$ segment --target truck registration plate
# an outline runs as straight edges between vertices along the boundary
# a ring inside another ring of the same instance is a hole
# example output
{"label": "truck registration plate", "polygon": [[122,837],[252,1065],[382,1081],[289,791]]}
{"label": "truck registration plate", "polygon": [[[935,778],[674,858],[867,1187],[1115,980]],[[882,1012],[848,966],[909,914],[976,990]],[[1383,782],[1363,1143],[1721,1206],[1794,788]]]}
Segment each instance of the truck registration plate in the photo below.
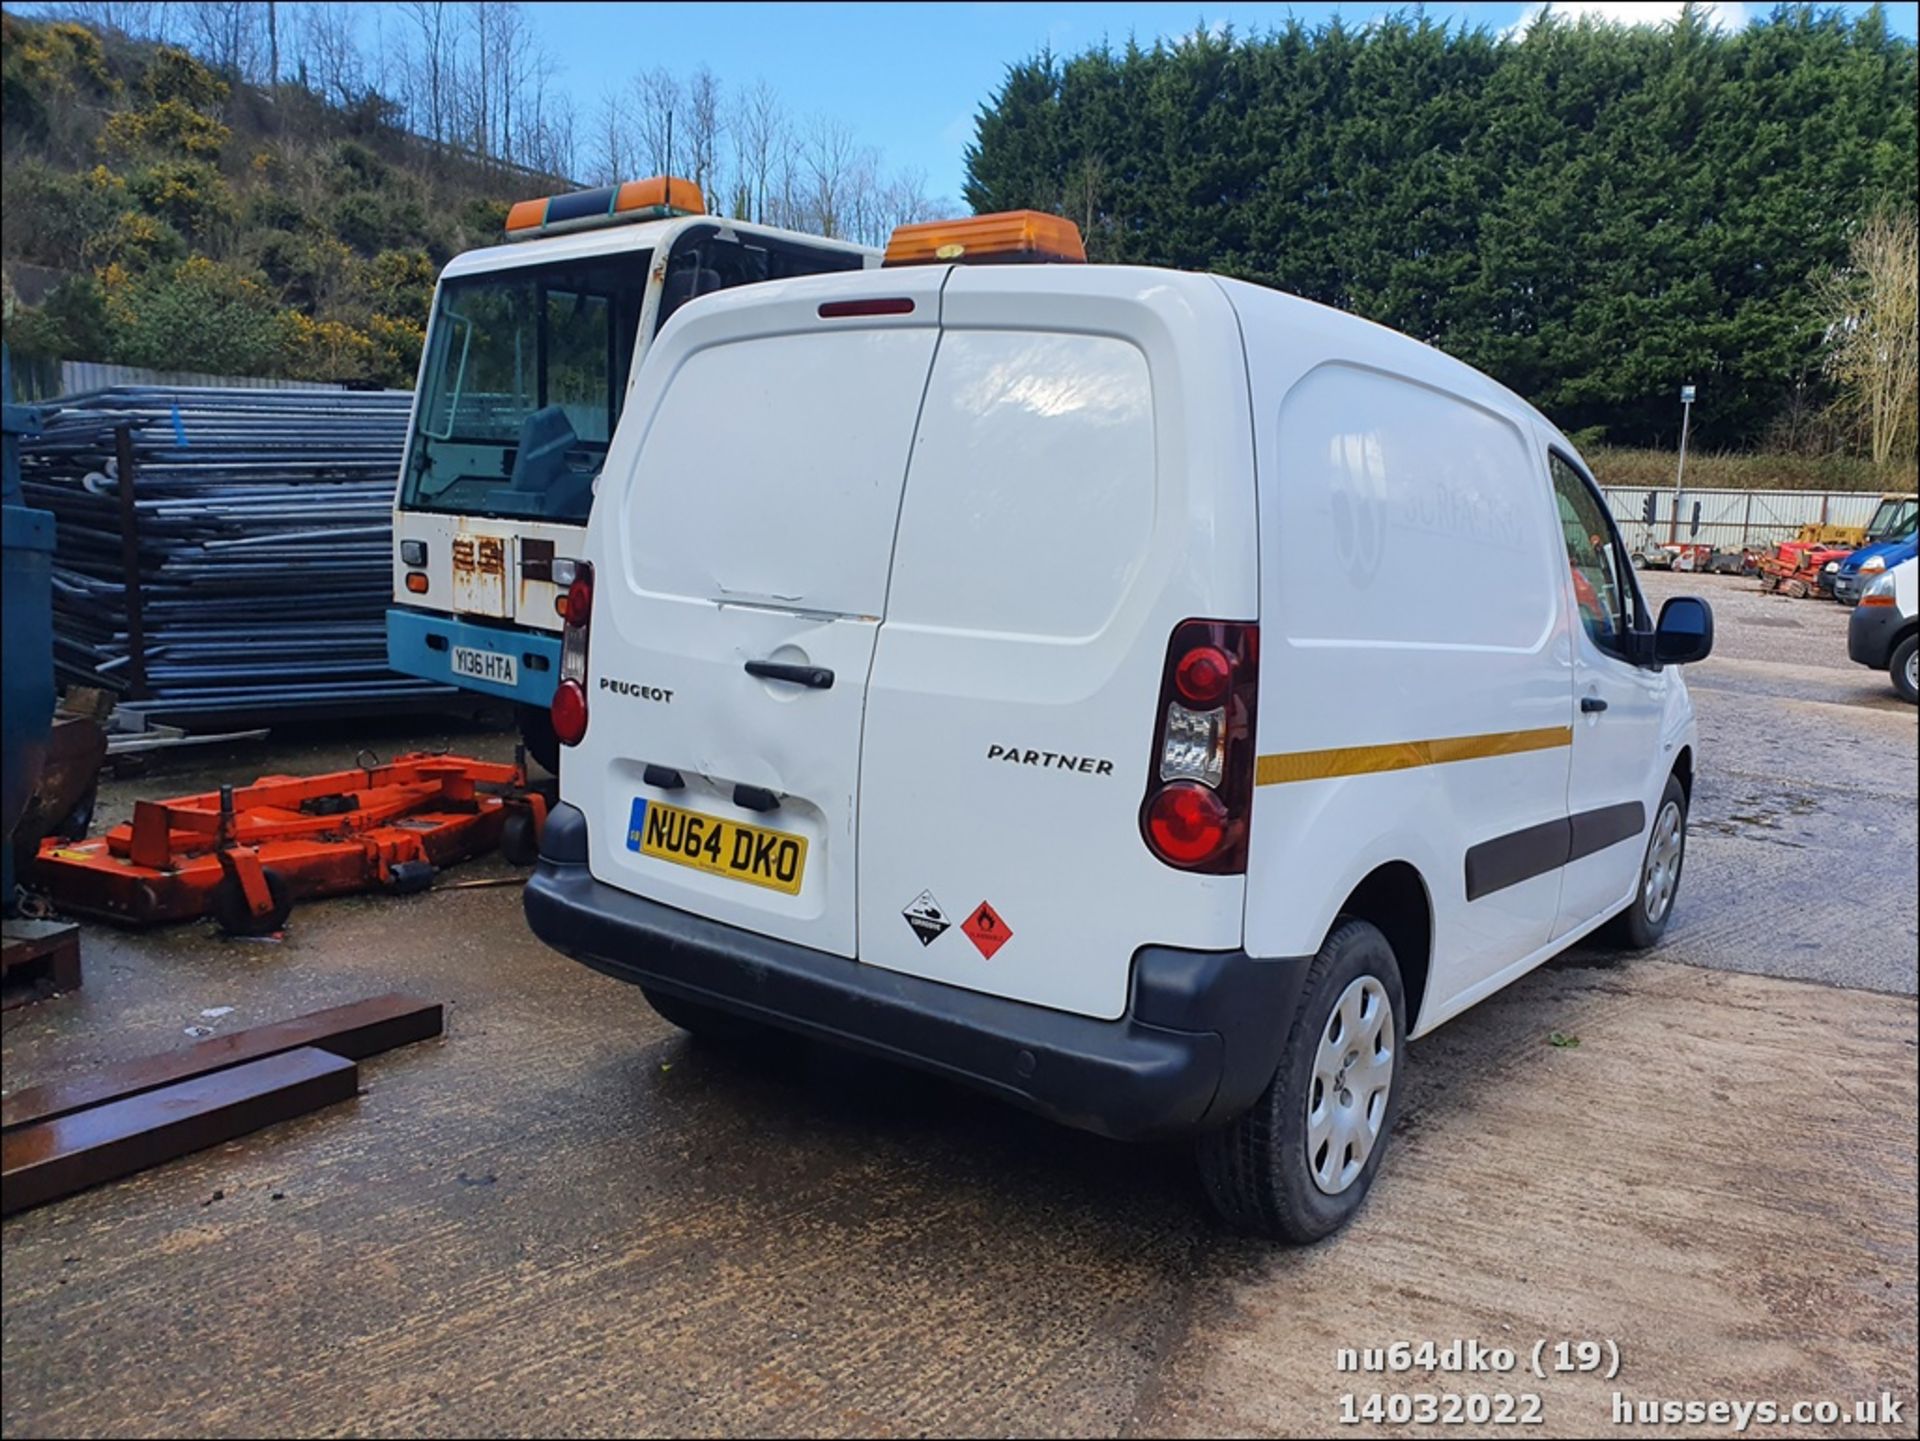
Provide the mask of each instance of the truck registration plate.
{"label": "truck registration plate", "polygon": [[517,660],[512,654],[456,645],[451,648],[451,668],[454,676],[484,681],[511,687],[517,685]]}

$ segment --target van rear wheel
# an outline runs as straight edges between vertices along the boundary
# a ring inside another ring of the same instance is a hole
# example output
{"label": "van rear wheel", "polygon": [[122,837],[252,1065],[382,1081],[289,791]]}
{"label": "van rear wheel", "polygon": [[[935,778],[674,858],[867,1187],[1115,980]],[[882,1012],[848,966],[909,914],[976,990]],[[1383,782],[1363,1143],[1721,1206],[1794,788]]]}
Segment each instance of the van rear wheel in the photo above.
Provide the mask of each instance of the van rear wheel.
{"label": "van rear wheel", "polygon": [[1276,1074],[1252,1108],[1223,1128],[1199,1137],[1197,1152],[1203,1184],[1216,1211],[1231,1227],[1295,1244],[1317,1241],[1342,1227],[1360,1208],[1379,1169],[1397,1112],[1405,1039],[1404,991],[1396,958],[1383,933],[1366,921],[1345,920],[1336,925],[1311,964]]}
{"label": "van rear wheel", "polygon": [[764,1036],[767,1030],[756,1023],[721,1010],[649,987],[642,986],[642,994],[656,1013],[671,1024],[701,1039],[724,1043],[737,1042]]}

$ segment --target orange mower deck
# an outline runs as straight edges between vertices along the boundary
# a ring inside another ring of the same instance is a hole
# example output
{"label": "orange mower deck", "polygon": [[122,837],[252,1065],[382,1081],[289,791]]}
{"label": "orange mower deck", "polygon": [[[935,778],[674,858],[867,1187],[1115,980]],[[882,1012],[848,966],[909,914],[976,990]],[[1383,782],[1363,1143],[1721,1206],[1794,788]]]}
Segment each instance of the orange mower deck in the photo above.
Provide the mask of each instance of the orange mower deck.
{"label": "orange mower deck", "polygon": [[61,909],[138,927],[212,913],[229,932],[258,933],[279,928],[294,901],[382,888],[398,892],[424,889],[438,869],[495,848],[511,824],[508,849],[515,858],[529,857],[547,815],[544,797],[527,788],[523,767],[456,756],[418,754],[379,764],[308,777],[269,776],[249,785],[159,802],[137,801],[132,819],[99,838],[78,843],[47,840],[36,857],[33,880]]}

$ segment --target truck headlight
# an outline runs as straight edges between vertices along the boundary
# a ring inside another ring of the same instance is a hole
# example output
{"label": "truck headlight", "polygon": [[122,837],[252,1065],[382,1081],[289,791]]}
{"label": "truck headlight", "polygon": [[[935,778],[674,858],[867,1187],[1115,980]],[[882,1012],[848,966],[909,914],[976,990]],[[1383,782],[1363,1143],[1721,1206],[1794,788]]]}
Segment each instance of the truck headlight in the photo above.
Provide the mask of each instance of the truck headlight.
{"label": "truck headlight", "polygon": [[1886,569],[1886,563],[1884,557],[1869,557],[1862,563],[1859,569],[1862,574],[1876,574]]}
{"label": "truck headlight", "polygon": [[1867,585],[1861,600],[1861,605],[1895,605],[1895,576],[1889,572],[1880,575]]}

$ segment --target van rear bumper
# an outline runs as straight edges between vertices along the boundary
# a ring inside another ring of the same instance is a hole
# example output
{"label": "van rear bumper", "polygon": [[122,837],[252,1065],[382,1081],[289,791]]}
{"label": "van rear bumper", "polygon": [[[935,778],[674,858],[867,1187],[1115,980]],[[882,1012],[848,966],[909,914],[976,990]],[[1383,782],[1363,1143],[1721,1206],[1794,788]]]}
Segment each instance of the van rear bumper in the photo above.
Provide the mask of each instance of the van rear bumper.
{"label": "van rear bumper", "polygon": [[602,973],[798,1033],[953,1078],[1068,1125],[1118,1139],[1139,1140],[1197,1131],[1225,1122],[1252,1104],[1274,1073],[1309,959],[1255,960],[1240,952],[1201,952],[1149,946],[1134,952],[1129,1012],[1115,1022],[1070,1014],[881,969],[699,917],[596,881],[587,871],[584,816],[563,803],[547,821],[540,862],[524,893],[527,921],[540,940]]}

